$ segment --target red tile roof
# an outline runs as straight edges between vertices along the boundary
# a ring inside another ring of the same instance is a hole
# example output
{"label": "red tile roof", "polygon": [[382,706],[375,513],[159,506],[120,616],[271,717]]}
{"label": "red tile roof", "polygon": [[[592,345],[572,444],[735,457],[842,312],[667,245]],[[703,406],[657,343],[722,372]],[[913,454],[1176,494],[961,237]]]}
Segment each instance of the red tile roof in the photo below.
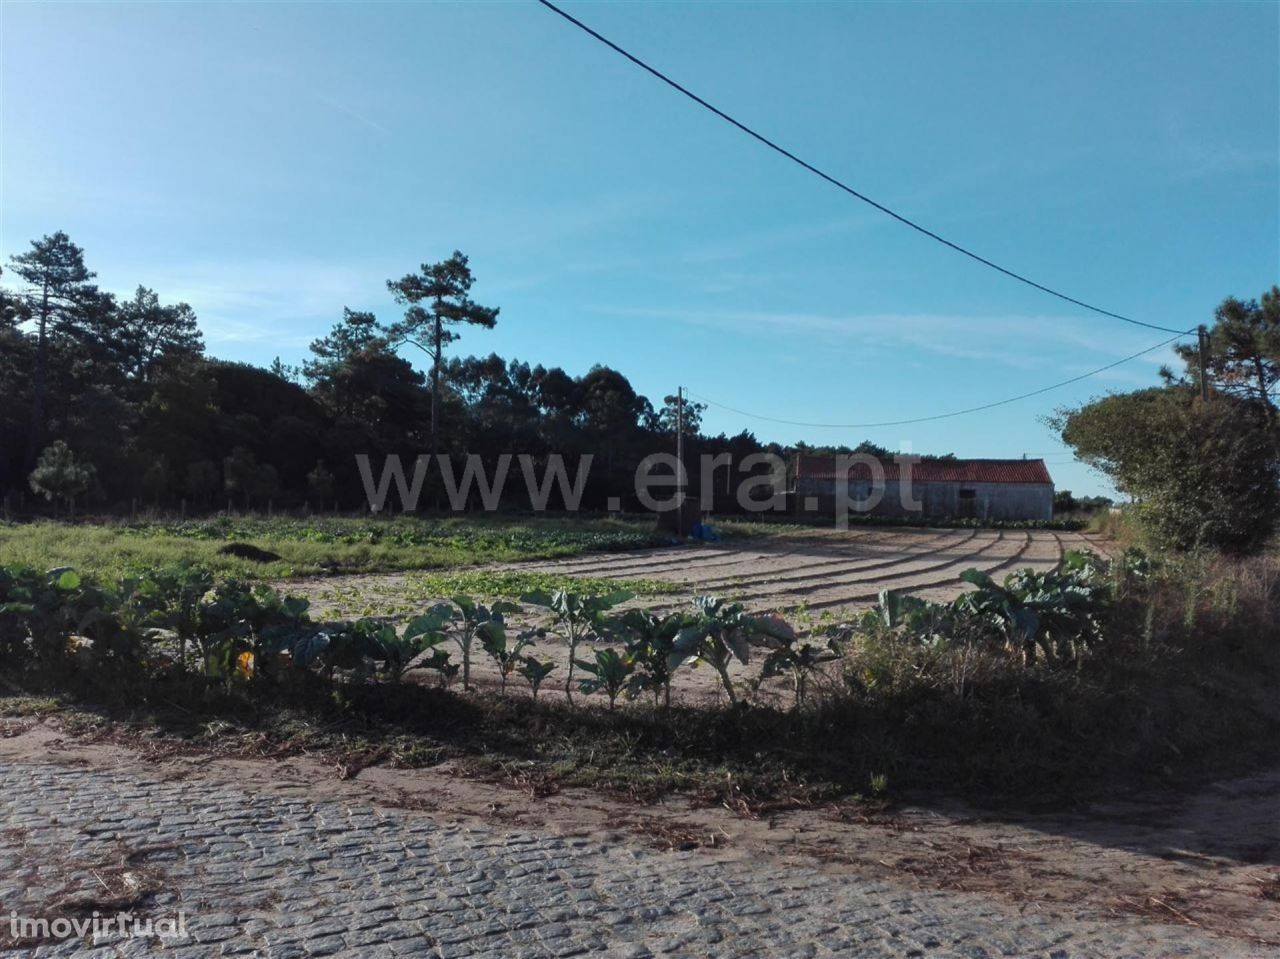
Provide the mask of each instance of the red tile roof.
{"label": "red tile roof", "polygon": [[[1034,484],[1053,484],[1043,459],[945,459],[941,460],[918,460],[910,463],[910,475],[913,482],[1005,483]],[[807,456],[802,455],[795,458],[795,478],[834,480],[836,476],[836,458]],[[890,459],[880,461],[886,481],[899,479],[899,463]],[[866,479],[870,477],[870,467],[866,462],[852,464],[849,473],[850,479]]]}

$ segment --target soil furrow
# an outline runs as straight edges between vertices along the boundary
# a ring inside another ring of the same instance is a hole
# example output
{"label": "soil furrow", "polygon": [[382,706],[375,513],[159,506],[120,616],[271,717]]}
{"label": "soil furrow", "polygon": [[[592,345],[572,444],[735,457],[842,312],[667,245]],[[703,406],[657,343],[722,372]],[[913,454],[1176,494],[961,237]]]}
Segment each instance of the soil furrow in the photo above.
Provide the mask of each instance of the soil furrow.
{"label": "soil furrow", "polygon": [[[978,531],[971,531],[966,537],[947,543],[943,549],[924,547],[898,550],[891,558],[869,557],[858,559],[853,556],[816,562],[802,562],[784,567],[774,566],[782,575],[776,575],[771,572],[759,580],[763,587],[781,583],[811,580],[825,569],[835,567],[837,572],[851,573],[893,567],[920,557],[945,555],[946,551],[963,546],[976,537]],[[739,584],[742,578],[741,574],[733,577],[717,580],[699,580],[699,587],[709,589],[725,588]],[[696,567],[692,572],[696,572],[704,567]],[[691,570],[681,571],[687,575]]]}
{"label": "soil furrow", "polygon": [[[826,595],[816,596],[805,602],[806,607],[813,609],[836,609],[844,606],[865,605],[876,602],[882,589],[889,588],[915,595],[921,595],[921,591],[946,588],[948,600],[961,592],[964,587],[959,578],[960,573],[969,568],[979,568],[991,574],[1013,566],[1021,561],[1032,539],[1028,537],[1017,545],[1014,553],[992,566],[984,566],[969,559],[932,570],[922,582],[908,578],[889,587],[881,585],[873,590],[850,592],[832,597]],[[946,575],[933,575],[943,569],[947,570]],[[927,595],[920,598],[934,598]],[[1004,543],[1011,542],[1007,538]]]}

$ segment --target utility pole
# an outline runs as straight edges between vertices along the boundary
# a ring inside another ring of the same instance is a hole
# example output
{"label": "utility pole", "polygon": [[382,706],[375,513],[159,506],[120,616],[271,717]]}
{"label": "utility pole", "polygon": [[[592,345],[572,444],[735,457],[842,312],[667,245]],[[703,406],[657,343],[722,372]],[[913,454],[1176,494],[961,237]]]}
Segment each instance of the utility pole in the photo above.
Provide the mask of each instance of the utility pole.
{"label": "utility pole", "polygon": [[683,538],[685,534],[684,525],[684,475],[683,452],[683,414],[684,410],[683,387],[678,385],[677,394],[676,448],[677,468],[677,494],[676,501],[677,507],[676,530],[679,537]]}
{"label": "utility pole", "polygon": [[1209,398],[1209,391],[1207,369],[1209,355],[1208,334],[1206,326],[1202,324],[1198,328],[1199,378],[1200,393],[1202,401],[1207,402]]}

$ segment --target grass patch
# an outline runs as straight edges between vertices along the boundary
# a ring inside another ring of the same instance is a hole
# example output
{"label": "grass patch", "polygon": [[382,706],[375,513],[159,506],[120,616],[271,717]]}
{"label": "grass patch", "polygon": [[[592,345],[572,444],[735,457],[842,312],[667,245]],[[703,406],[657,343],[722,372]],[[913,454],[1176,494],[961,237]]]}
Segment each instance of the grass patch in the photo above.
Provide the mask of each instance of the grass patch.
{"label": "grass patch", "polygon": [[0,697],[0,718],[38,718],[58,712],[67,707],[60,697],[44,695],[27,695],[19,693]]}
{"label": "grass patch", "polygon": [[680,584],[657,580],[643,579],[618,580],[525,570],[466,570],[454,572],[431,572],[410,575],[407,579],[412,599],[475,593],[482,596],[515,598],[532,591],[567,590],[584,594],[605,594],[624,589],[638,596],[656,596],[680,593],[683,589]]}
{"label": "grass patch", "polygon": [[[651,518],[559,518],[476,515],[440,517],[401,515],[389,517],[332,517],[294,518],[228,517],[176,523],[152,522],[40,522],[0,525],[0,564],[25,564],[41,569],[67,565],[108,580],[140,569],[191,563],[202,565],[218,574],[242,579],[269,580],[334,573],[394,572],[573,556],[593,551],[646,548],[664,542],[654,532]],[[280,556],[279,560],[263,563],[219,554],[218,549],[231,542],[245,543]]]}
{"label": "grass patch", "polygon": [[320,591],[318,599],[327,611],[341,618],[364,616],[388,617],[420,611],[424,603],[460,595],[489,599],[496,598],[515,600],[528,592],[565,590],[582,594],[606,594],[624,589],[639,598],[677,594],[683,591],[682,584],[646,579],[615,580],[518,569],[514,570],[463,570],[406,574],[399,583],[379,583],[376,596],[360,585],[333,587]]}

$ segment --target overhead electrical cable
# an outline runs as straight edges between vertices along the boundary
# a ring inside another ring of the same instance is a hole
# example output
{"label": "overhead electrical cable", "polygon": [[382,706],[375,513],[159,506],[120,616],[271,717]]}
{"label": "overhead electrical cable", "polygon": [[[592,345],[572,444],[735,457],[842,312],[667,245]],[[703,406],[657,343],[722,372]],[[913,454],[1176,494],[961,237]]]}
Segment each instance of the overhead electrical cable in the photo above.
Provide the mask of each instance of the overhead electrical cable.
{"label": "overhead electrical cable", "polygon": [[1134,325],[1163,332],[1187,335],[1182,331],[1150,323],[1096,306],[1061,292],[986,258],[955,242],[951,241],[864,194],[824,171],[720,109],[664,73],[623,48],[548,0],[538,0],[542,5],[650,74],[760,143],[846,193],[887,215],[904,225],[967,257],[1037,290],[1092,312]]}
{"label": "overhead electrical cable", "polygon": [[796,421],[750,412],[721,403],[691,391],[687,391],[690,396],[715,407],[749,418],[786,425],[811,428],[862,429],[907,425],[935,421],[983,411],[1031,398],[1084,380],[1138,358],[1173,343],[1184,334],[1179,335],[1088,372],[1035,390],[997,401],[950,412],[927,416],[879,422],[855,423],[837,423]]}

